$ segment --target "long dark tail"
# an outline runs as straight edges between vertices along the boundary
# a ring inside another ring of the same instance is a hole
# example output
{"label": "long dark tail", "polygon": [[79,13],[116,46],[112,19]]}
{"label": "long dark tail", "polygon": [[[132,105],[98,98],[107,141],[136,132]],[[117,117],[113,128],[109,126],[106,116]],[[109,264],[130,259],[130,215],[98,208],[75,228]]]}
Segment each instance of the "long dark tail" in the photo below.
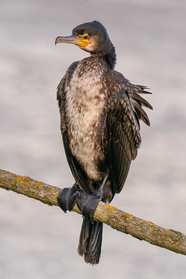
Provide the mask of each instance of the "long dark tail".
{"label": "long dark tail", "polygon": [[84,258],[85,262],[93,265],[99,263],[100,255],[101,255],[102,235],[103,227],[103,223],[98,222],[90,223],[90,221],[86,219],[84,219],[82,224],[80,236],[79,241],[78,252],[80,256],[84,256]]}

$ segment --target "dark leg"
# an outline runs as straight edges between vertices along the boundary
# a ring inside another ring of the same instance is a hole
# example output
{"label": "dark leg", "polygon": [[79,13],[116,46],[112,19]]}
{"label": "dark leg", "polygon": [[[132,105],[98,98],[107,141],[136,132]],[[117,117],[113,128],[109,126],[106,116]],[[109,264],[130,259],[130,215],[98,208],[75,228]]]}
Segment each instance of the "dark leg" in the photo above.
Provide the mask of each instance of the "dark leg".
{"label": "dark leg", "polygon": [[76,183],[70,188],[64,188],[59,194],[57,198],[58,204],[62,210],[66,213],[67,210],[70,211],[72,210],[74,206],[77,202],[78,197],[81,191],[78,185]]}
{"label": "dark leg", "polygon": [[92,194],[88,194],[84,192],[79,193],[77,200],[77,204],[83,216],[93,224],[94,222],[94,218],[93,218],[95,210],[99,202],[102,199],[104,188],[107,182],[108,175],[106,175],[99,189],[96,193]]}
{"label": "dark leg", "polygon": [[98,204],[101,199],[100,196],[99,196],[92,194],[88,194],[84,192],[81,192],[78,197],[77,200],[77,205],[79,208],[83,216],[93,224],[94,222],[94,218],[93,218],[95,210]]}
{"label": "dark leg", "polygon": [[106,175],[99,189],[96,193],[92,194],[88,194],[82,191],[76,183],[70,188],[64,188],[59,194],[57,198],[58,204],[60,207],[65,213],[72,210],[75,204],[78,206],[83,216],[93,224],[94,223],[94,219],[93,218],[95,210],[99,202],[102,198],[104,189],[105,186],[107,181],[108,175]]}
{"label": "dark leg", "polygon": [[70,188],[64,188],[59,194],[57,198],[58,204],[59,206],[65,213],[72,210],[75,204],[78,206],[83,216],[84,216],[93,223],[93,218],[94,212],[100,199],[100,196],[92,194],[88,194],[82,191],[76,183]]}

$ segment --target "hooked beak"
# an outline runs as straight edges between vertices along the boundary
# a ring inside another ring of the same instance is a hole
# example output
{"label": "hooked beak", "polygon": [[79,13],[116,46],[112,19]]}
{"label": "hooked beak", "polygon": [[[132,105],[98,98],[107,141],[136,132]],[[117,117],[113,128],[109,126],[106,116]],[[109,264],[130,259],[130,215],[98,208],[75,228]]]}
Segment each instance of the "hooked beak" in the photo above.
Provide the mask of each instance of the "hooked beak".
{"label": "hooked beak", "polygon": [[72,35],[70,36],[58,36],[55,41],[55,45],[58,43],[62,43],[73,44],[78,45],[80,44],[80,40],[76,37]]}

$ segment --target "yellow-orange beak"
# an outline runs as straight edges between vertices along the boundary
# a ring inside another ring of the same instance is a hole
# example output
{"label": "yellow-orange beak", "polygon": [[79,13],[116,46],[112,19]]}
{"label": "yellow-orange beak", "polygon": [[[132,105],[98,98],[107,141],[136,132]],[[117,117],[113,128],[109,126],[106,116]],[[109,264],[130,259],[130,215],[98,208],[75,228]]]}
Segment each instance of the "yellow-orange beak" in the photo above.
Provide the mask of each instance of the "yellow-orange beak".
{"label": "yellow-orange beak", "polygon": [[63,43],[72,44],[79,46],[81,48],[86,48],[90,43],[89,39],[86,38],[86,39],[81,35],[76,36],[70,35],[72,36],[60,36],[56,38],[55,43],[55,44],[59,43]]}

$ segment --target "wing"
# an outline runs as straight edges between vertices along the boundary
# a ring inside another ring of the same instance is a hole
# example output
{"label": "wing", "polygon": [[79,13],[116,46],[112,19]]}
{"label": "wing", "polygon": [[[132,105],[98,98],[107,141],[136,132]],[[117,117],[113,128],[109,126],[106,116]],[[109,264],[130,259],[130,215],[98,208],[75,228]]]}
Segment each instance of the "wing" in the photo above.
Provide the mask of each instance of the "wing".
{"label": "wing", "polygon": [[137,155],[137,151],[140,145],[141,141],[139,121],[140,120],[144,121],[147,125],[151,125],[150,124],[148,117],[146,113],[141,107],[144,106],[152,109],[151,105],[144,99],[138,93],[149,93],[145,91],[146,87],[133,85],[127,80],[124,79],[124,85],[122,90],[121,88],[117,97],[113,97],[114,99],[110,101],[111,104],[107,119],[107,131],[109,140],[108,149],[107,163],[109,170],[112,187],[113,194],[118,193],[122,190],[124,184],[127,177],[131,162],[131,161],[135,159]]}
{"label": "wing", "polygon": [[153,107],[143,98],[138,94],[150,94],[152,93],[146,90],[149,89],[145,86],[141,85],[137,85],[131,84],[126,78],[125,83],[125,89],[128,94],[130,101],[132,105],[135,116],[139,125],[139,120],[141,120],[146,124],[149,126],[150,126],[150,122],[148,117],[146,113],[142,108],[143,106],[150,109],[153,109]]}
{"label": "wing", "polygon": [[82,189],[88,193],[91,193],[88,187],[87,178],[84,172],[73,155],[72,154],[69,147],[69,142],[67,132],[67,127],[66,108],[66,95],[71,78],[79,62],[77,61],[72,64],[67,71],[65,75],[62,79],[57,88],[57,98],[59,107],[60,115],[60,124],[63,141],[63,143],[66,155],[67,160],[72,173],[74,177],[76,182],[80,185],[81,185]]}
{"label": "wing", "polygon": [[107,160],[107,164],[109,168],[109,172],[112,186],[112,193],[119,193],[122,189],[124,184],[127,177],[130,166],[132,160],[136,158],[137,154],[137,150],[141,142],[141,138],[139,132],[139,127],[136,120],[130,104],[129,99],[125,91],[121,91],[119,94],[118,101],[114,108],[109,111],[107,119],[107,128],[109,136],[109,148]]}

